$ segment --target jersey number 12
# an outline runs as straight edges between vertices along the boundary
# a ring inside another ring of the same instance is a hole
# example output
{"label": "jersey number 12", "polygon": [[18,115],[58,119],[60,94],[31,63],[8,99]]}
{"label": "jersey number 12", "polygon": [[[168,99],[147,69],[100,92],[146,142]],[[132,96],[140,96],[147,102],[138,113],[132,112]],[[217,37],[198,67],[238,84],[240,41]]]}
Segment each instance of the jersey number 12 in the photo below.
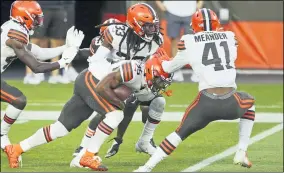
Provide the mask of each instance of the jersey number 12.
{"label": "jersey number 12", "polygon": [[[222,59],[219,57],[216,45],[214,42],[210,42],[212,43],[206,43],[204,49],[202,57],[202,64],[206,66],[209,65],[214,64],[214,70],[217,71],[224,70],[224,66],[221,65]],[[233,68],[233,67],[229,65],[230,61],[230,54],[228,46],[227,41],[222,41],[221,43],[220,41],[220,46],[224,48],[226,63],[226,68],[229,69]],[[213,56],[213,59],[208,59],[209,54],[210,50]]]}

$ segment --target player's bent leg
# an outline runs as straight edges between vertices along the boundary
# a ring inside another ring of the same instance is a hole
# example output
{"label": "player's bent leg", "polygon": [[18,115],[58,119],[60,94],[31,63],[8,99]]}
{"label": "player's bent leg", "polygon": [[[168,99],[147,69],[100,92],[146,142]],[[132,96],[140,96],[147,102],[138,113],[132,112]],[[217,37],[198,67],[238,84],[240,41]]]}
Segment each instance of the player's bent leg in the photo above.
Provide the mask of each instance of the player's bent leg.
{"label": "player's bent leg", "polygon": [[151,155],[155,152],[156,148],[150,144],[150,141],[153,137],[154,132],[156,128],[160,122],[163,114],[166,102],[164,97],[155,97],[151,102],[149,108],[149,116],[146,123],[145,122],[144,128],[138,142],[136,144],[136,151],[143,152]]}
{"label": "player's bent leg", "polygon": [[167,136],[161,143],[149,160],[147,161],[145,165],[138,168],[135,172],[149,172],[160,162],[167,157],[177,148],[180,143],[184,140],[191,134],[203,128],[211,122],[213,120],[211,119],[206,117],[206,112],[203,112],[204,109],[203,104],[204,99],[201,99],[201,93],[199,93],[199,94],[189,107],[187,108],[185,113],[184,114],[182,121],[176,131]]}
{"label": "player's bent leg", "polygon": [[120,124],[119,123],[117,131],[117,135],[113,140],[113,142],[111,146],[108,150],[106,155],[105,158],[108,158],[113,156],[119,151],[120,143],[121,145],[123,141],[123,137],[134,115],[134,114],[138,107],[140,103],[134,95],[131,95],[126,101],[125,110],[124,108],[123,114],[124,112],[124,117]]}
{"label": "player's bent leg", "polygon": [[106,114],[106,118],[99,124],[95,134],[91,139],[91,140],[86,150],[80,160],[80,164],[84,167],[88,167],[96,171],[105,171],[108,169],[103,165],[101,164],[101,160],[97,158],[99,157],[94,158],[99,151],[100,147],[109,136],[112,132],[119,124],[122,121],[123,117],[123,111],[119,110],[116,110],[109,112]]}
{"label": "player's bent leg", "polygon": [[98,125],[105,117],[104,115],[98,114],[90,121],[90,122],[83,137],[80,145],[75,151],[73,154],[73,156],[77,156],[83,148],[87,147],[89,143],[91,138],[95,133],[96,129]]}
{"label": "player's bent leg", "polygon": [[10,142],[8,137],[8,133],[12,125],[16,120],[22,111],[25,107],[27,102],[26,100],[26,96],[19,90],[18,89],[7,84],[5,81],[1,80],[1,102],[6,102],[9,104],[6,109],[3,120],[1,122],[1,149],[5,149],[5,146],[10,145]]}
{"label": "player's bent leg", "polygon": [[240,115],[239,128],[239,138],[238,149],[233,160],[234,164],[238,164],[244,167],[251,168],[252,164],[249,160],[247,154],[247,149],[249,144],[249,140],[251,135],[254,123],[255,115],[255,106],[254,104],[255,100],[252,96],[247,93],[243,92],[236,92],[234,96],[235,96],[235,98],[238,103]]}
{"label": "player's bent leg", "polygon": [[5,151],[8,157],[9,163],[11,168],[15,168],[19,167],[19,163],[18,159],[21,154],[37,146],[48,143],[56,139],[67,135],[71,130],[76,128],[85,120],[92,114],[93,110],[88,107],[79,96],[74,94],[68,102],[64,106],[58,119],[55,123],[45,127],[38,129],[33,135],[17,144],[13,145],[9,145],[5,147]]}
{"label": "player's bent leg", "polygon": [[[146,124],[148,117],[149,119],[149,107],[150,103],[146,105],[145,106],[142,102],[140,105],[140,109],[142,113],[142,122],[145,126],[145,122]],[[154,147],[156,148],[156,145],[153,138],[150,139],[150,144]]]}

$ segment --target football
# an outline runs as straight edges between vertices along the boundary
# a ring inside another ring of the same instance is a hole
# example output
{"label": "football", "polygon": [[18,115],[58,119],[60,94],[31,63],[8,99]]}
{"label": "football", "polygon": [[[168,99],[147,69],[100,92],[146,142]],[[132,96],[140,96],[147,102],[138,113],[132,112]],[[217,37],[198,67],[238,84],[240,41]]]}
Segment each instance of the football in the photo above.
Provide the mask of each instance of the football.
{"label": "football", "polygon": [[132,94],[132,90],[128,87],[125,85],[121,85],[116,88],[114,90],[115,93],[119,99],[124,101],[125,100]]}

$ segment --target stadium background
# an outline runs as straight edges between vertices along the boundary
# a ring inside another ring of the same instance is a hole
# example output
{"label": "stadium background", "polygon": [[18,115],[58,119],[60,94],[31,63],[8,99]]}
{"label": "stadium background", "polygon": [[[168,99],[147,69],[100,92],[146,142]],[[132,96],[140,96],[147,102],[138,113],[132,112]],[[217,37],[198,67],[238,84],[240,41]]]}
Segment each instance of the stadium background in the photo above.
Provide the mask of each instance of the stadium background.
{"label": "stadium background", "polygon": [[[221,20],[225,27],[235,32],[239,40],[239,48],[237,64],[238,72],[237,78],[238,89],[252,94],[256,99],[256,121],[252,135],[254,140],[276,126],[282,125],[281,131],[275,131],[265,138],[249,147],[249,156],[255,165],[249,170],[232,165],[233,153],[201,169],[194,169],[207,172],[226,171],[240,172],[244,171],[253,172],[283,172],[283,1],[204,1],[204,6],[213,9],[218,15],[221,8],[229,9],[229,20]],[[27,96],[28,104],[24,111],[8,133],[13,143],[18,142],[33,134],[39,128],[50,124],[56,120],[63,106],[72,94],[73,84],[50,84],[43,82],[39,85],[25,85],[22,80],[25,74],[25,67],[18,59],[1,75],[9,84],[18,88]],[[159,165],[154,171],[180,171],[205,159],[220,153],[237,144],[238,140],[238,123],[218,122],[211,124],[203,130],[193,135],[181,144],[177,151]],[[6,157],[1,151],[1,171],[40,172],[55,172],[86,171],[81,169],[72,169],[68,167],[72,157],[72,153],[79,144],[89,122],[85,122],[68,136],[43,146],[34,149],[24,154],[24,168],[15,170],[9,169]],[[110,17],[114,17],[122,21],[125,20],[125,13],[128,6],[139,1],[75,1],[75,26],[85,32],[85,38],[81,47],[88,47],[92,38],[98,35],[98,30],[93,27]],[[183,69],[185,82],[181,83],[175,83],[171,86],[173,97],[166,97],[167,103],[161,124],[157,128],[154,139],[157,145],[178,126],[184,111],[197,94],[197,84],[190,81],[191,70]],[[112,171],[121,172],[132,171],[147,161],[148,156],[134,153],[134,147],[143,127],[141,120],[141,113],[138,108],[133,121],[130,125],[119,153],[111,159],[103,159]],[[12,1],[1,1],[1,25],[9,18],[9,12]],[[74,66],[79,71],[87,66],[86,60],[74,60]],[[103,157],[111,143],[104,143],[100,155]],[[165,49],[170,51],[169,39],[165,37]],[[7,105],[1,102],[1,117]],[[153,1],[146,1],[151,5],[161,14]],[[160,15],[162,26],[165,26],[165,19]],[[116,134],[112,134],[111,139]]]}
{"label": "stadium background", "polygon": [[[283,66],[283,2],[279,1],[205,1],[203,6],[213,9],[219,15],[220,9],[229,9],[229,20],[220,20],[226,29],[234,31],[239,41],[239,47],[238,58],[236,64],[238,69],[270,70],[274,70],[273,74],[282,74]],[[76,27],[84,31],[85,35],[86,35],[81,47],[88,47],[91,39],[98,34],[98,29],[93,27],[111,16],[125,22],[125,15],[127,7],[138,1],[75,1],[75,23]],[[4,77],[21,78],[24,74],[24,65],[18,60],[11,65],[3,75]],[[146,1],[156,9],[161,19],[161,25],[164,29],[164,36],[165,42],[164,46],[170,55],[170,43],[167,37],[164,17],[156,6],[154,1]],[[9,15],[10,6],[13,1],[1,1],[1,24],[2,24],[9,19]],[[73,62],[75,67],[79,71],[87,66],[84,60],[77,60]],[[264,73],[270,73],[265,71]]]}

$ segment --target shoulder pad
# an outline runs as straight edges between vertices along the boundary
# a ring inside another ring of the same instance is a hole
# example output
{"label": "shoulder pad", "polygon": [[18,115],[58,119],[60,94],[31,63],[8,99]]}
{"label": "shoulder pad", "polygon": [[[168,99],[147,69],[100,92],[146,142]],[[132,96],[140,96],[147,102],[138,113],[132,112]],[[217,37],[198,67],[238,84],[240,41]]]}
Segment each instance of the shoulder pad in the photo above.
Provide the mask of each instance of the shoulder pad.
{"label": "shoulder pad", "polygon": [[128,28],[127,26],[121,24],[117,24],[115,25],[111,25],[106,28],[104,32],[104,39],[113,46],[114,49],[118,49],[120,43],[124,35],[125,35]]}

